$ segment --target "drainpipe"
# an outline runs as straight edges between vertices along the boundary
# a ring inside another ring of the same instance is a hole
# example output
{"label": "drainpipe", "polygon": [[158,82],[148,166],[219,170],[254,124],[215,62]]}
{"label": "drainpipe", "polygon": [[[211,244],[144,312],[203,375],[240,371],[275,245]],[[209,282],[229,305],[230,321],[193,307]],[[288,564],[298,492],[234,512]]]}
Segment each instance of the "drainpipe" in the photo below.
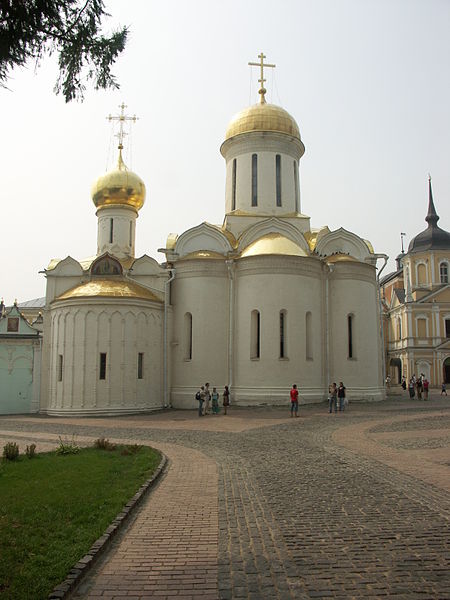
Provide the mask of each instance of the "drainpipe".
{"label": "drainpipe", "polygon": [[234,324],[234,259],[226,260],[228,270],[229,284],[229,313],[228,336],[228,385],[231,392],[233,383],[233,364]]}
{"label": "drainpipe", "polygon": [[164,408],[169,407],[168,388],[168,314],[169,296],[170,284],[175,278],[175,269],[170,269],[170,278],[164,282],[164,320],[163,343],[163,390]]}
{"label": "drainpipe", "polygon": [[380,317],[381,344],[382,356],[382,386],[386,385],[385,384],[386,376],[386,361],[385,342],[384,338],[383,315],[382,302],[381,298],[380,281],[380,277],[382,272],[386,266],[388,261],[388,255],[377,255],[377,259],[381,257],[384,261],[384,263],[377,275],[377,288],[379,305]]}
{"label": "drainpipe", "polygon": [[330,368],[329,364],[330,352],[330,342],[329,319],[329,277],[333,271],[333,265],[327,264],[328,273],[326,274],[325,285],[325,348],[326,358],[325,356],[326,370],[326,390],[328,393],[328,387],[330,384]]}

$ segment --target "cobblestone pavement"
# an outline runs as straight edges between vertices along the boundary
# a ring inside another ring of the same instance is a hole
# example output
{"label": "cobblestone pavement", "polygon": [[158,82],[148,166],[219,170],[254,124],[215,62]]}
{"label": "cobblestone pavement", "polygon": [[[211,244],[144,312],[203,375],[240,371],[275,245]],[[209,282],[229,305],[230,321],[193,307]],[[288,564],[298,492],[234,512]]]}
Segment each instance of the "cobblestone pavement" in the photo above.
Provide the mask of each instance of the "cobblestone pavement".
{"label": "cobblestone pavement", "polygon": [[329,415],[323,405],[301,407],[301,418],[291,419],[280,409],[234,409],[229,416],[197,418],[193,411],[168,412],[138,417],[99,419],[54,419],[43,417],[0,417],[0,443],[15,440],[22,446],[35,440],[40,450],[54,446],[58,436],[76,434],[79,441],[87,442],[101,436],[149,443],[162,449],[171,461],[167,474],[140,508],[133,523],[80,590],[77,598],[171,598],[252,599],[341,598],[450,599],[450,449],[450,402],[439,398],[426,402],[395,399],[377,404],[352,405],[345,414]]}

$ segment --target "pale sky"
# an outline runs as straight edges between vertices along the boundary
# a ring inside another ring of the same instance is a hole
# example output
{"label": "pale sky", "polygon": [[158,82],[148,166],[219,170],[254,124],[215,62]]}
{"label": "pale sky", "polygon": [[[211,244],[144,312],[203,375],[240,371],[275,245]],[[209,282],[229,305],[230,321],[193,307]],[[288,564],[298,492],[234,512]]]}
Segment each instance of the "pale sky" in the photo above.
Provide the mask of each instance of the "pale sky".
{"label": "pale sky", "polygon": [[301,210],[311,218],[311,227],[326,225],[332,230],[343,227],[371,241],[376,252],[389,254],[391,260],[383,275],[394,269],[394,259],[400,250],[400,232],[406,232],[406,247],[412,237],[424,229],[428,202],[427,177],[431,172],[436,209],[443,229],[450,229],[450,0],[227,0],[155,1],[146,0],[106,1],[111,17],[106,23],[107,31],[121,24],[130,26],[129,42],[114,70],[121,87],[118,92],[88,90],[84,102],[66,104],[51,91],[58,75],[55,59],[45,60],[39,69],[14,70],[8,90],[0,89],[3,122],[2,167],[2,215],[0,296],[9,305],[45,295],[45,277],[40,273],[53,257],[82,259],[96,253],[97,220],[90,194],[92,182],[116,161],[111,127],[105,116],[116,113],[122,100],[139,119],[126,143],[125,162],[145,181],[148,197],[137,222],[136,256],[147,254],[163,262],[164,256],[158,252],[171,232],[180,233],[204,221],[221,224],[224,216],[225,163],[219,151],[228,122],[236,112],[258,100],[258,70],[247,66],[262,50],[277,69],[267,75],[268,101],[282,106],[297,120],[306,151],[300,162]]}

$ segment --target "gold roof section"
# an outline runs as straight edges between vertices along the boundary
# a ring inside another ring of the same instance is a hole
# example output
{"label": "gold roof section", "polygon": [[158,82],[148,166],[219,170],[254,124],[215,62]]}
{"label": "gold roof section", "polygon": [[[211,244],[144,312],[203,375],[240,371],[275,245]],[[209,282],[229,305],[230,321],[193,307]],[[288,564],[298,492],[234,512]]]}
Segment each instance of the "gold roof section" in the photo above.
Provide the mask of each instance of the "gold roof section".
{"label": "gold roof section", "polygon": [[138,175],[128,169],[123,161],[122,154],[122,149],[119,145],[119,154],[117,168],[98,178],[92,187],[91,193],[92,199],[97,209],[102,209],[109,206],[124,206],[129,207],[137,211],[141,209],[145,201],[146,190],[143,182]]}
{"label": "gold roof section", "polygon": [[77,286],[65,292],[56,298],[57,301],[78,298],[86,298],[90,297],[95,298],[137,298],[162,303],[162,300],[156,296],[153,292],[141,285],[128,279],[118,278],[112,279],[103,278],[99,279],[94,279],[86,283]]}
{"label": "gold roof section", "polygon": [[234,116],[228,126],[225,136],[226,140],[240,134],[258,131],[271,131],[286,134],[294,137],[301,141],[299,128],[293,117],[284,109],[275,105],[263,102],[256,104],[244,109]]}
{"label": "gold roof section", "polygon": [[368,248],[370,253],[373,254],[374,254],[374,249],[370,241],[365,239],[363,239],[364,242]]}
{"label": "gold roof section", "polygon": [[[77,261],[81,266],[84,271],[89,270],[92,264],[99,256],[93,256]],[[114,256],[114,258],[120,262],[123,268],[130,269],[135,260],[135,257],[128,257],[121,259]],[[63,259],[55,258],[57,259],[51,259],[48,266],[47,265],[46,271],[54,270]]]}
{"label": "gold roof section", "polygon": [[195,251],[181,257],[180,256],[180,260],[199,259],[220,259],[224,260],[226,258],[224,255],[214,251],[204,250],[198,250],[200,251]]}
{"label": "gold roof section", "polygon": [[359,262],[358,260],[351,256],[346,254],[334,254],[330,256],[327,256],[324,260],[328,263],[335,264],[333,263],[342,262]]}
{"label": "gold roof section", "polygon": [[271,233],[253,242],[243,250],[240,257],[245,257],[263,255],[280,255],[303,256],[307,256],[307,253],[298,244],[278,233]]}

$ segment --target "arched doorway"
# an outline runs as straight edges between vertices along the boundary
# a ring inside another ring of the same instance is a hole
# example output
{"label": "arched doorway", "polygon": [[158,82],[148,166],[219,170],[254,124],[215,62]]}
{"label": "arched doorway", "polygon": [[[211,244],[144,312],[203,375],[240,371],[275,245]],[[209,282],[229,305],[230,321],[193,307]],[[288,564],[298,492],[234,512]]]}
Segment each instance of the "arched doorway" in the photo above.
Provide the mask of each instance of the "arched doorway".
{"label": "arched doorway", "polygon": [[448,384],[450,383],[450,357],[447,357],[444,362],[443,365],[443,381]]}
{"label": "arched doorway", "polygon": [[402,375],[402,363],[400,358],[391,358],[389,365],[389,374],[391,378],[391,382],[394,384],[400,384]]}

